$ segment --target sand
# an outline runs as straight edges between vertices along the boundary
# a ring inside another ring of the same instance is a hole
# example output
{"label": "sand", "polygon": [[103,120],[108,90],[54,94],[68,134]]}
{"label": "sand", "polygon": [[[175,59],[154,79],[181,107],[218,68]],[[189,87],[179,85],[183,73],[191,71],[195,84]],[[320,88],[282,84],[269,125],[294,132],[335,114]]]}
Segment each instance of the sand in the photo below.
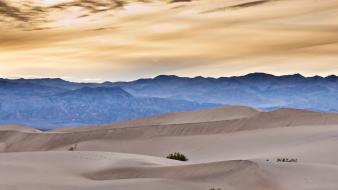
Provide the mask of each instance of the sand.
{"label": "sand", "polygon": [[[34,190],[103,189],[121,189],[125,190],[140,189],[161,189],[208,190],[213,187],[225,190],[334,190],[338,189],[338,114],[330,113],[319,113],[293,109],[282,109],[270,112],[262,112],[251,108],[231,106],[187,113],[177,113],[103,126],[96,126],[81,128],[71,128],[46,132],[42,132],[17,126],[13,127],[7,126],[0,130],[0,189],[9,190],[15,189]],[[182,152],[190,159],[186,162],[171,160],[164,158],[169,154],[177,151]],[[277,158],[296,158],[299,162],[277,162]],[[76,147],[76,151],[67,151],[71,147]]]}

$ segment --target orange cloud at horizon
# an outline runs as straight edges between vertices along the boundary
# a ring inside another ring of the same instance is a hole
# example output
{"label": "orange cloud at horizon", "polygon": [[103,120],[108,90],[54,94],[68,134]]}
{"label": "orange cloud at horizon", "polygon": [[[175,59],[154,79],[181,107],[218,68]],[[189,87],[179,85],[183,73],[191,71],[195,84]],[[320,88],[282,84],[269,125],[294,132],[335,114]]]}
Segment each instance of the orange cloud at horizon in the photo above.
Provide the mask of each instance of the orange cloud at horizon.
{"label": "orange cloud at horizon", "polygon": [[338,74],[338,0],[317,1],[313,0],[268,0],[262,1],[238,0],[234,1],[218,0],[208,0],[173,2],[169,1],[151,1],[143,2],[135,0],[121,1],[59,0],[39,1],[28,0],[24,1],[0,0],[0,77],[62,77],[70,80],[81,81],[130,80],[143,77],[150,77],[162,74],[173,74],[185,76],[217,76],[239,75],[257,71],[278,74],[301,73],[305,75],[323,75]]}

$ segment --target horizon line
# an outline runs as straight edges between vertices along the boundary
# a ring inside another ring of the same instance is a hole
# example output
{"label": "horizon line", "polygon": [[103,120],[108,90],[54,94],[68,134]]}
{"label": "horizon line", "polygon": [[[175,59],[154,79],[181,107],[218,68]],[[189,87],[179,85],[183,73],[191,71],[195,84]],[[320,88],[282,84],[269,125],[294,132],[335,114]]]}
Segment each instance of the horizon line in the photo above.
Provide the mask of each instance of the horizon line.
{"label": "horizon line", "polygon": [[28,78],[20,77],[0,77],[0,80],[60,80],[68,82],[77,83],[89,83],[100,84],[109,82],[111,83],[128,82],[132,82],[140,80],[148,80],[155,79],[162,76],[165,77],[173,77],[189,79],[194,79],[198,78],[211,79],[233,78],[237,78],[242,77],[258,74],[263,75],[268,75],[274,77],[281,77],[296,76],[300,76],[306,78],[314,78],[318,77],[324,79],[330,77],[338,77],[338,75],[334,74],[326,75],[306,75],[299,73],[281,74],[281,75],[264,72],[251,72],[241,75],[228,75],[217,77],[199,75],[193,76],[184,76],[172,74],[161,74],[151,77],[142,77],[137,79],[129,80],[118,80],[114,81],[108,80],[102,80],[102,81],[86,79],[78,80],[70,80],[66,79],[71,77],[26,77]]}

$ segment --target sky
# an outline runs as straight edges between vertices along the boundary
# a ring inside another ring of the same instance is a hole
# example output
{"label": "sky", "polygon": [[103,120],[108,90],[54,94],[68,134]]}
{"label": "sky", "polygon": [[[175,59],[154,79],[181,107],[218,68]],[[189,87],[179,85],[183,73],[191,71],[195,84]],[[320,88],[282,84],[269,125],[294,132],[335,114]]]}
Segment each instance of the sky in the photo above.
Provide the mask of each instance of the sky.
{"label": "sky", "polygon": [[121,81],[152,77],[163,74],[193,77],[198,76],[206,76],[213,77],[242,75],[253,72],[265,72],[278,75],[300,73],[307,76],[338,74],[338,0],[99,0],[0,0],[0,78],[42,78],[46,77],[59,78],[74,81]]}

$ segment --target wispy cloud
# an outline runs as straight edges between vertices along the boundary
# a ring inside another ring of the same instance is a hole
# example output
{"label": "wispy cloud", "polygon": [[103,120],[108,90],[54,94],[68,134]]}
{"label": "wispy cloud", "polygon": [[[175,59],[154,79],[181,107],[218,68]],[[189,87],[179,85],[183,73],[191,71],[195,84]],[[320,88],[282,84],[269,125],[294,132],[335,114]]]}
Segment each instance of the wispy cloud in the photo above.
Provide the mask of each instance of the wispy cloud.
{"label": "wispy cloud", "polygon": [[238,0],[234,1],[206,0],[179,1],[165,0],[159,1],[151,0],[104,0],[100,1],[84,0],[55,1],[46,5],[37,0],[33,1],[0,0],[0,40],[0,75],[49,75],[55,76],[56,72],[63,76],[68,76],[79,79],[98,78],[103,80],[126,79],[163,74],[202,75],[211,75],[215,76],[237,74],[255,71],[273,72],[278,74],[300,72],[307,74],[317,74],[338,73],[338,69],[334,64],[338,59],[338,14],[338,0],[319,1],[313,0]]}
{"label": "wispy cloud", "polygon": [[20,9],[15,7],[13,7],[7,4],[6,2],[0,1],[0,14],[6,17],[8,17],[12,18],[16,20],[25,22],[29,20],[29,17],[24,16]]}

